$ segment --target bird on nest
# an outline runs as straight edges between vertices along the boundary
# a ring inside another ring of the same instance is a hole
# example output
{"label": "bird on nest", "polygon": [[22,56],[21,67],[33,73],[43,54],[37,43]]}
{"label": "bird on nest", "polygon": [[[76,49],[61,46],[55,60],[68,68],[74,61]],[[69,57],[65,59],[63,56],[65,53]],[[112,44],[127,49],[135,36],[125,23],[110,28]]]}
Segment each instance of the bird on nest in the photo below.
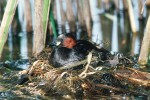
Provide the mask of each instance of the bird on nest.
{"label": "bird on nest", "polygon": [[53,66],[55,68],[61,68],[63,66],[67,66],[71,65],[75,63],[77,63],[87,58],[87,56],[89,53],[89,52],[93,51],[97,56],[98,54],[99,59],[103,61],[106,60],[108,60],[111,55],[109,51],[103,48],[98,48],[93,44],[90,42],[86,40],[76,40],[75,36],[71,33],[66,33],[68,34],[62,34],[58,36],[56,44],[57,45],[53,50],[49,57],[49,64]]}

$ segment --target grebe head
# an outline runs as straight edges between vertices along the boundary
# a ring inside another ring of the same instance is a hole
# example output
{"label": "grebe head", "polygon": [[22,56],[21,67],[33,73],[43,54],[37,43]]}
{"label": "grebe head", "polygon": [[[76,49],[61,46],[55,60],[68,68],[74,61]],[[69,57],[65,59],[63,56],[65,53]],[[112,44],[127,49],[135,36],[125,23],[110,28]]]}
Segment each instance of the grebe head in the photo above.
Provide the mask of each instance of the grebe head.
{"label": "grebe head", "polygon": [[59,45],[67,48],[71,48],[76,45],[76,42],[77,44],[75,37],[70,33],[66,33],[68,34],[63,34],[59,35],[57,41],[56,45]]}

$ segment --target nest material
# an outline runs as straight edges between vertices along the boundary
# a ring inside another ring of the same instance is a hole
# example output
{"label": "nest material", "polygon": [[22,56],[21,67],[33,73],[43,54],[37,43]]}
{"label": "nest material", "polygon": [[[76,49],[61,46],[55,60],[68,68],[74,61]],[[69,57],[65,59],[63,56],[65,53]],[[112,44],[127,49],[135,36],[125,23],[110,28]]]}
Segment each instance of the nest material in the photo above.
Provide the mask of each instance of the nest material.
{"label": "nest material", "polygon": [[[79,69],[73,70],[72,67],[77,66],[77,64],[67,67],[67,69],[56,69],[49,65],[47,60],[39,60],[35,61],[31,67],[26,72],[29,76],[30,82],[34,83],[35,82],[34,86],[40,90],[42,94],[51,96],[54,95],[65,97],[74,98],[78,99],[85,98],[91,98],[104,97],[107,95],[112,96],[113,94],[113,99],[119,93],[129,93],[134,95],[135,94],[146,95],[146,93],[136,91],[137,87],[142,86],[144,87],[142,88],[149,88],[150,86],[150,73],[144,72],[139,71],[132,68],[124,67],[125,66],[116,68],[116,66],[112,67],[99,66],[96,68],[92,67],[91,62],[94,61],[99,60],[93,57],[92,58],[92,53],[90,53],[87,59],[79,63],[79,65],[84,63],[85,67],[81,69]],[[129,85],[130,89],[128,87]]]}

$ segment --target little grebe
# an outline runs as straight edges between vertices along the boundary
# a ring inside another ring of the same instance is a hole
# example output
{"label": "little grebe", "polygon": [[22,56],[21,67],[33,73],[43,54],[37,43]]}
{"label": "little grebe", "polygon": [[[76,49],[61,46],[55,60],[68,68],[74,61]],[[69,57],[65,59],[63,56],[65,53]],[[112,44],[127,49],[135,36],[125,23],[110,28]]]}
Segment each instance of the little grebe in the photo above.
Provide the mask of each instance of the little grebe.
{"label": "little grebe", "polygon": [[64,66],[70,65],[70,64],[78,62],[86,58],[90,51],[91,52],[92,50],[96,52],[100,55],[100,59],[102,60],[106,60],[109,58],[106,56],[110,54],[110,52],[103,48],[98,48],[90,42],[85,40],[76,40],[74,36],[70,33],[67,34],[63,34],[59,36],[58,35],[57,44],[58,46],[55,48],[53,50],[50,56],[49,57],[49,64],[56,68],[58,68]]}

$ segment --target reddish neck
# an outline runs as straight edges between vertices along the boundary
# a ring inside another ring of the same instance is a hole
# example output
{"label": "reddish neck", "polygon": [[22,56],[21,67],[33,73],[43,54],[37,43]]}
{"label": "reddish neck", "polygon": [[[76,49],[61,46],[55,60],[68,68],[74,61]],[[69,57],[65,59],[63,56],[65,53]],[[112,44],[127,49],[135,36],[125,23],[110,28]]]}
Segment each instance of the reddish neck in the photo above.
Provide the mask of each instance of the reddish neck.
{"label": "reddish neck", "polygon": [[63,42],[64,47],[69,48],[74,48],[72,47],[76,45],[76,40],[73,39],[69,37],[65,38],[65,40]]}

